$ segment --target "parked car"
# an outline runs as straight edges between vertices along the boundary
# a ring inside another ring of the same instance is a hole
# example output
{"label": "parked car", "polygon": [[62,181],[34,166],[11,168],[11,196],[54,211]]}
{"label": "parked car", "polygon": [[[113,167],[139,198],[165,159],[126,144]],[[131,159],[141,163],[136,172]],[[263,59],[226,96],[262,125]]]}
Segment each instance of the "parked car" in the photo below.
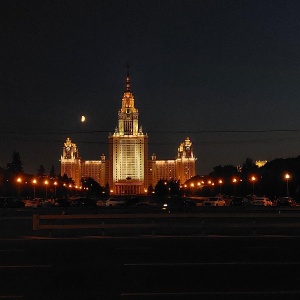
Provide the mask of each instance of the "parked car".
{"label": "parked car", "polygon": [[105,205],[106,203],[106,207],[111,207],[124,206],[126,205],[126,201],[121,199],[115,198],[110,198],[106,201]]}
{"label": "parked car", "polygon": [[24,199],[23,201],[26,208],[33,208],[44,207],[53,206],[54,204],[54,199],[47,199],[47,200],[43,198],[36,198],[32,199]]}
{"label": "parked car", "polygon": [[273,206],[273,204],[271,200],[265,197],[255,197],[253,201],[252,200],[252,205],[257,206],[265,206],[265,207],[269,206]]}
{"label": "parked car", "polygon": [[296,202],[293,198],[289,197],[279,197],[277,201],[277,206],[296,206]]}
{"label": "parked car", "polygon": [[203,202],[207,200],[208,197],[190,197],[186,199],[189,199],[195,202],[196,206],[203,206]]}
{"label": "parked car", "polygon": [[230,206],[248,206],[252,205],[251,201],[248,199],[244,197],[234,197],[230,202]]}
{"label": "parked car", "polygon": [[101,207],[106,206],[106,203],[107,199],[100,199],[96,201],[96,206]]}
{"label": "parked car", "polygon": [[208,199],[203,202],[203,206],[225,206],[226,204],[225,200],[223,198],[219,197],[208,197]]}

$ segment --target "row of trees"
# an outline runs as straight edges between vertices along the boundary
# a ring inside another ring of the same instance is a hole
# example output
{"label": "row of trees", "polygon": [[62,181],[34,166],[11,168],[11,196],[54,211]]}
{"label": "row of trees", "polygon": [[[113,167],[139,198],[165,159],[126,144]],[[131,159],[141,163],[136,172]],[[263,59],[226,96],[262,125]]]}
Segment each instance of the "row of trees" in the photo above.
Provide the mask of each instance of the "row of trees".
{"label": "row of trees", "polygon": [[[160,180],[154,187],[150,186],[147,193],[163,196],[174,195],[196,195],[203,196],[214,195],[218,193],[229,195],[238,195],[243,196],[251,194],[261,195],[265,195],[271,198],[287,195],[287,184],[289,195],[300,201],[300,156],[295,158],[279,159],[275,159],[267,163],[262,167],[258,168],[251,158],[247,158],[243,164],[238,167],[231,165],[217,165],[210,174],[203,176],[196,175],[185,183],[175,180]],[[6,169],[0,168],[0,194],[4,195],[17,192],[17,188],[15,182],[15,178],[22,175],[24,182],[31,182],[33,178],[47,178],[58,181],[56,192],[62,194],[70,193],[71,191],[69,187],[75,183],[65,175],[56,175],[54,166],[52,166],[48,176],[42,163],[34,175],[24,173],[22,163],[19,152],[13,152],[12,159],[7,165]],[[101,187],[96,181],[91,178],[82,178],[82,186],[90,195],[105,196],[109,196],[109,186]],[[31,187],[28,183],[26,192],[26,185],[22,191],[26,194],[30,194]],[[289,182],[286,182],[284,176],[287,172],[290,175]]]}
{"label": "row of trees", "polygon": [[[218,166],[214,167],[212,172],[206,176],[196,176],[186,182],[186,188],[187,192],[205,196],[218,193],[221,191],[222,194],[244,196],[252,194],[259,195],[264,195],[273,199],[277,197],[289,195],[299,201],[300,201],[300,156],[296,157],[297,158],[275,159],[267,163],[262,167],[257,167],[251,158],[247,158],[245,162],[239,168],[232,165]],[[205,185],[198,189],[197,186],[197,182],[201,182],[203,181]],[[284,176],[287,174],[290,175],[288,179]]]}
{"label": "row of trees", "polygon": [[[21,160],[19,152],[14,151],[12,155],[12,160],[7,165],[7,169],[3,170],[7,173],[13,175],[13,176],[22,174],[24,173],[23,169],[23,165]],[[37,172],[35,175],[39,177],[45,177],[47,176],[45,167],[41,164],[37,170]],[[56,176],[56,174],[54,166],[52,164],[52,166],[49,173],[49,177],[51,178],[55,178]]]}

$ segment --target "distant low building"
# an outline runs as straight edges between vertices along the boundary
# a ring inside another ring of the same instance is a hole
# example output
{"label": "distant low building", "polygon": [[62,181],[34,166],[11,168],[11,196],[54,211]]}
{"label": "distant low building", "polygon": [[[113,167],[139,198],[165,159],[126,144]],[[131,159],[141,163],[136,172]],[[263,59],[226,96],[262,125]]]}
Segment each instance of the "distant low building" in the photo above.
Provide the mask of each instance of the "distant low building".
{"label": "distant low building", "polygon": [[267,162],[267,160],[262,160],[264,161],[259,160],[255,162],[255,165],[259,168],[264,166]]}

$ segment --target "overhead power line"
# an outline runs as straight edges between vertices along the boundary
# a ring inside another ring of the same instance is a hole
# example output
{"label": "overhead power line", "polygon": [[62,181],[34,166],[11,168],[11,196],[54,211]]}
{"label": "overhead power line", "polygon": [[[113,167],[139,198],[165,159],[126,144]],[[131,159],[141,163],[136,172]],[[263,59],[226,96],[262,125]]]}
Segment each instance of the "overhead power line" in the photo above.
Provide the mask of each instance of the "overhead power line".
{"label": "overhead power line", "polygon": [[[213,133],[267,133],[286,132],[290,132],[295,133],[300,132],[300,129],[270,129],[266,130],[200,130],[194,131],[196,130],[190,131],[186,130],[182,131],[176,131],[152,130],[144,131],[144,133],[173,134],[190,134]],[[0,130],[0,133],[5,134],[52,134],[88,134],[101,133],[105,133],[109,134],[115,132],[112,130],[58,130],[54,129],[50,130],[36,129],[27,129],[21,128],[23,129],[7,130]]]}

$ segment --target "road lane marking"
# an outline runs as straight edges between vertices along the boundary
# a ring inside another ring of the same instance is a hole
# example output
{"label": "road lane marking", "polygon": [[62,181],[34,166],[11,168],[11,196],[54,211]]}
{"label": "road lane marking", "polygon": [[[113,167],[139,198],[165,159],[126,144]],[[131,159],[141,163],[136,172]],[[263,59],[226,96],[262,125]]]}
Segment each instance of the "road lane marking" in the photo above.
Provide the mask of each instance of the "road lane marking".
{"label": "road lane marking", "polygon": [[0,252],[24,252],[24,250],[20,249],[0,249]]}
{"label": "road lane marking", "polygon": [[292,261],[294,262],[229,262],[221,263],[213,262],[193,263],[143,263],[125,263],[124,266],[198,266],[196,265],[203,266],[226,265],[292,265],[300,265],[300,262],[296,262]]}
{"label": "road lane marking", "polygon": [[230,296],[239,295],[243,296],[244,295],[276,295],[276,296],[280,295],[284,296],[293,295],[300,295],[300,291],[259,291],[255,292],[251,291],[244,291],[242,292],[177,292],[164,292],[142,293],[121,293],[122,298],[123,297],[132,296],[172,296],[181,295],[186,296],[197,295],[201,296],[216,295],[220,295],[224,296],[225,295]]}
{"label": "road lane marking", "polygon": [[0,299],[16,299],[19,298],[17,299],[21,298],[20,299],[24,297],[21,295],[0,295]]}
{"label": "road lane marking", "polygon": [[18,268],[50,268],[53,266],[51,265],[5,265],[7,266],[3,265],[5,266],[0,266],[0,269]]}

